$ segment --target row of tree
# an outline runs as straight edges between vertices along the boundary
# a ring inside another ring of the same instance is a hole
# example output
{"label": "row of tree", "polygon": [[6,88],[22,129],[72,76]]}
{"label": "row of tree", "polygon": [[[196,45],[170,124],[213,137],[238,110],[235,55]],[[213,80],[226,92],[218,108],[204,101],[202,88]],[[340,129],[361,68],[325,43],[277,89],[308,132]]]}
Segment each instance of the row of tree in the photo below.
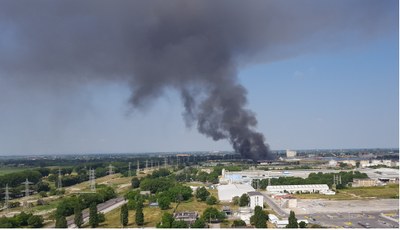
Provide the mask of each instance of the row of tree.
{"label": "row of tree", "polygon": [[40,228],[43,226],[43,219],[41,216],[30,214],[24,213],[26,212],[21,212],[21,213],[12,217],[0,217],[0,228],[21,228],[25,227]]}
{"label": "row of tree", "polygon": [[[135,211],[135,222],[138,226],[142,226],[144,223],[143,205],[144,204],[139,202],[136,206]],[[125,204],[121,207],[120,218],[120,222],[123,227],[126,227],[129,223],[129,209],[127,204]]]}
{"label": "row of tree", "polygon": [[[338,173],[340,174],[334,173],[324,173],[320,172],[316,173],[310,173],[308,177],[304,179],[299,177],[286,177],[272,178],[270,181],[272,185],[286,185],[309,184],[326,184],[330,187],[333,183],[334,175],[340,175],[342,184],[338,184],[336,188],[340,189],[345,187],[356,178],[362,179],[364,178],[368,178],[367,174],[357,171],[353,171],[345,172],[343,171]],[[268,185],[268,179],[264,179],[260,180],[256,179],[252,181],[252,186],[256,188],[258,185],[260,189],[265,189]]]}

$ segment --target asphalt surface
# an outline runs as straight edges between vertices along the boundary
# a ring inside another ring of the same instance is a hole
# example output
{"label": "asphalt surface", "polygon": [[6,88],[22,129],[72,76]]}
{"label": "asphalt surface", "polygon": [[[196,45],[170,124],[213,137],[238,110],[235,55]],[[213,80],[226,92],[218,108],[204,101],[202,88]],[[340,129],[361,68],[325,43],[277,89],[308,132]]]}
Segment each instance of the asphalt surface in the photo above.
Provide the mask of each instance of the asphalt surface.
{"label": "asphalt surface", "polygon": [[333,228],[395,228],[399,229],[399,223],[395,221],[386,218],[382,216],[382,213],[378,212],[366,212],[362,213],[333,213],[329,214],[325,213],[308,215],[295,215],[299,219],[307,219],[311,223]]}
{"label": "asphalt surface", "polygon": [[282,218],[284,218],[288,217],[287,213],[277,204],[273,201],[273,198],[272,198],[267,195],[262,193],[265,199],[264,201],[268,204],[269,207],[273,209],[276,213],[276,214]]}
{"label": "asphalt surface", "polygon": [[[389,217],[382,214],[387,213],[389,211],[379,212],[358,212],[354,213],[346,212],[318,213],[303,215],[296,215],[297,219],[306,219],[312,224],[317,224],[325,227],[338,228],[399,228],[399,222],[398,218],[399,210],[395,210],[396,214],[398,214],[393,217]],[[288,214],[277,204],[276,204],[272,198],[265,194],[263,194],[266,203],[276,212],[280,219],[284,219],[288,218]],[[322,209],[325,207],[319,207]]]}

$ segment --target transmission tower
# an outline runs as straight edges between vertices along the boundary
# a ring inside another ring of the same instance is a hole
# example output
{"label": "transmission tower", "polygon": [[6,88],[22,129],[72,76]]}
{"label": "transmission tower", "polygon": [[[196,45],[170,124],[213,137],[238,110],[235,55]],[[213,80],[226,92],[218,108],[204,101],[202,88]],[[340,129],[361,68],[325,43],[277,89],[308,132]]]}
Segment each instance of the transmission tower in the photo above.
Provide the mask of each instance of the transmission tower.
{"label": "transmission tower", "polygon": [[27,201],[29,198],[30,192],[31,190],[29,189],[29,185],[34,183],[31,182],[30,183],[26,177],[26,181],[20,184],[24,184],[25,185],[25,189],[23,190],[25,193],[25,197],[26,201],[24,203],[24,207],[28,207],[28,203]]}
{"label": "transmission tower", "polygon": [[167,157],[165,157],[164,160],[164,167],[167,168],[168,162],[167,161]]}
{"label": "transmission tower", "polygon": [[108,174],[110,175],[114,174],[113,168],[115,167],[113,166],[110,164],[109,163],[108,169],[109,167]]}
{"label": "transmission tower", "polygon": [[29,185],[34,183],[31,182],[30,183],[26,177],[26,181],[20,184],[24,184],[25,186],[25,191],[24,189],[25,194],[25,197],[29,197],[31,189],[30,191],[29,186]]}
{"label": "transmission tower", "polygon": [[140,169],[139,160],[137,160],[137,175],[139,175]]}
{"label": "transmission tower", "polygon": [[90,189],[92,192],[96,192],[96,186],[95,175],[95,171],[94,169],[90,169],[89,172],[89,179]]}
{"label": "transmission tower", "polygon": [[131,162],[129,162],[128,171],[128,176],[131,177]]}
{"label": "transmission tower", "polygon": [[5,191],[5,202],[4,206],[6,210],[7,213],[9,206],[9,198],[10,200],[9,193],[9,189],[8,184],[6,184]]}
{"label": "transmission tower", "polygon": [[146,160],[145,163],[145,170],[147,170],[148,166],[148,160]]}
{"label": "transmission tower", "polygon": [[62,181],[61,174],[61,170],[59,167],[58,174],[58,183],[57,188],[60,192],[62,188]]}

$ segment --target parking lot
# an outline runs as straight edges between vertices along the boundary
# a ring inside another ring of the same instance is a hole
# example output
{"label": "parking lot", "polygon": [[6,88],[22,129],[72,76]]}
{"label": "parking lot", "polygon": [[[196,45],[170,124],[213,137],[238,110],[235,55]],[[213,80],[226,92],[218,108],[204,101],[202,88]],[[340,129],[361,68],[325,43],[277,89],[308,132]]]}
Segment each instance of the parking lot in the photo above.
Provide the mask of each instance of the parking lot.
{"label": "parking lot", "polygon": [[399,204],[399,200],[397,199],[361,200],[352,200],[338,201],[318,199],[312,199],[304,200],[298,200],[297,207],[292,209],[295,213],[307,215],[307,214],[322,213],[345,213],[349,212],[351,213],[374,212],[384,212],[394,210],[398,210]]}
{"label": "parking lot", "polygon": [[328,227],[335,228],[399,228],[399,223],[383,217],[383,213],[379,212],[371,212],[365,213],[336,213],[332,214],[326,213],[306,215],[298,215],[297,219],[307,219],[311,223],[317,224]]}

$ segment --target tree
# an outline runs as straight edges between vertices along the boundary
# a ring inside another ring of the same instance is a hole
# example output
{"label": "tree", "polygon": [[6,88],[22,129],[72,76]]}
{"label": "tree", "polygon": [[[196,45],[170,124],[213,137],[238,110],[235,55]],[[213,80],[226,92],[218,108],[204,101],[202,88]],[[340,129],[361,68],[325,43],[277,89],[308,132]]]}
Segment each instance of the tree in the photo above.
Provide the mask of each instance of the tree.
{"label": "tree", "polygon": [[243,194],[242,194],[241,198],[240,196],[239,205],[241,207],[248,206],[248,205],[250,202],[250,197],[245,193]]}
{"label": "tree", "polygon": [[217,219],[219,221],[223,220],[225,217],[225,213],[221,212],[219,212],[216,208],[212,207],[209,207],[205,209],[203,213],[202,218],[207,221],[208,220],[212,219],[213,220]]}
{"label": "tree", "polygon": [[28,214],[24,212],[21,212],[20,214],[16,216],[16,221],[20,224],[18,225],[24,226],[28,225],[28,220],[32,215],[33,214]]}
{"label": "tree", "polygon": [[99,224],[99,220],[97,211],[97,207],[96,203],[92,203],[90,206],[89,211],[89,225],[93,228],[97,227]]}
{"label": "tree", "polygon": [[187,223],[185,221],[179,220],[181,221],[173,221],[172,226],[170,227],[175,228],[187,228],[189,227]]}
{"label": "tree", "polygon": [[268,219],[268,215],[263,211],[262,207],[258,206],[256,206],[254,211],[254,215],[250,217],[250,223],[256,227],[257,228],[265,228],[267,227],[266,222]]}
{"label": "tree", "polygon": [[160,196],[158,199],[158,204],[161,210],[164,210],[169,209],[170,203],[170,199],[166,196]]}
{"label": "tree", "polygon": [[169,213],[164,213],[161,220],[161,224],[160,222],[157,226],[159,228],[171,228],[174,221],[173,215]]}
{"label": "tree", "polygon": [[299,228],[306,228],[307,227],[307,223],[306,223],[303,221],[302,220],[299,224]]}
{"label": "tree", "polygon": [[140,184],[140,180],[136,177],[134,177],[133,179],[132,177],[131,184],[132,188],[139,188]]}
{"label": "tree", "polygon": [[81,205],[77,205],[74,209],[74,221],[75,225],[79,228],[81,227],[83,223],[83,219],[82,210],[80,206]]}
{"label": "tree", "polygon": [[65,216],[58,216],[56,220],[55,227],[56,228],[68,228],[68,226],[67,221]]}
{"label": "tree", "polygon": [[196,220],[191,227],[192,228],[204,228],[206,227],[206,223],[205,222],[202,218],[200,218]]}
{"label": "tree", "polygon": [[236,196],[232,198],[232,201],[234,205],[239,205],[240,197],[238,196]]}
{"label": "tree", "polygon": [[210,194],[204,186],[203,187],[197,188],[196,193],[196,198],[202,201],[205,201]]}
{"label": "tree", "polygon": [[98,223],[102,223],[105,222],[106,218],[105,220],[105,216],[104,213],[100,213],[102,212],[98,213]]}
{"label": "tree", "polygon": [[124,227],[128,225],[128,209],[127,204],[124,204],[123,206],[122,204],[120,216],[121,225]]}
{"label": "tree", "polygon": [[135,221],[138,226],[140,226],[144,224],[144,217],[143,210],[141,206],[139,206],[136,208]]}
{"label": "tree", "polygon": [[246,227],[246,223],[242,220],[240,219],[238,220],[234,220],[232,226],[230,227],[234,228],[237,228]]}
{"label": "tree", "polygon": [[36,184],[37,190],[37,192],[45,191],[44,192],[50,191],[50,187],[48,183],[46,182],[41,181]]}
{"label": "tree", "polygon": [[290,211],[290,214],[288,220],[289,223],[288,224],[286,227],[287,228],[298,228],[297,217],[296,219],[294,211]]}
{"label": "tree", "polygon": [[28,220],[28,225],[29,225],[33,228],[41,228],[43,225],[43,219],[42,217],[37,215],[35,215],[31,216]]}
{"label": "tree", "polygon": [[180,186],[179,184],[170,188],[169,187],[167,194],[169,194],[170,200],[172,201],[179,200],[177,201],[186,200],[191,199],[193,191],[190,187],[181,185]]}
{"label": "tree", "polygon": [[218,200],[217,199],[215,196],[209,196],[208,198],[207,196],[206,202],[208,205],[212,205],[216,204]]}

